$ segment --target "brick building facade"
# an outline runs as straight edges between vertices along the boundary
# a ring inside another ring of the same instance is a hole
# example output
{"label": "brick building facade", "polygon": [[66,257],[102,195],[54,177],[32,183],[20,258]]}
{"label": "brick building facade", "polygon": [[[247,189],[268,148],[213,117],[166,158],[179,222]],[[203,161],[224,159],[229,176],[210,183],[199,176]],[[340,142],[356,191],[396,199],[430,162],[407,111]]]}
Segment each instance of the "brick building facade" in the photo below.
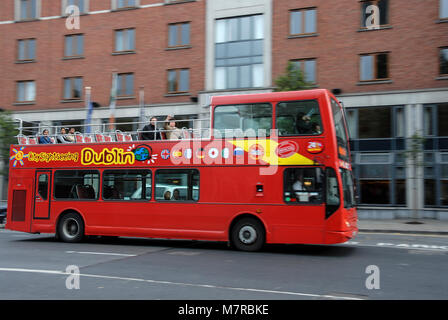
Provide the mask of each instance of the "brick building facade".
{"label": "brick building facade", "polygon": [[[416,207],[420,216],[445,219],[448,204],[448,119],[448,0],[419,1],[415,0],[330,1],[320,0],[183,0],[2,0],[0,15],[0,108],[13,111],[15,117],[39,123],[43,126],[82,123],[86,114],[83,87],[92,87],[92,100],[100,104],[93,112],[93,121],[99,125],[109,119],[108,109],[113,72],[120,76],[120,91],[116,113],[117,121],[128,122],[138,119],[139,89],[144,86],[145,115],[163,117],[170,113],[184,119],[207,118],[210,97],[214,95],[272,91],[277,77],[283,73],[289,60],[304,71],[306,79],[315,87],[333,90],[344,104],[350,126],[361,217],[381,218],[408,217]],[[423,165],[413,167],[406,155],[406,148],[415,132],[424,137]],[[79,29],[67,30],[64,7],[75,3],[82,11]]]}

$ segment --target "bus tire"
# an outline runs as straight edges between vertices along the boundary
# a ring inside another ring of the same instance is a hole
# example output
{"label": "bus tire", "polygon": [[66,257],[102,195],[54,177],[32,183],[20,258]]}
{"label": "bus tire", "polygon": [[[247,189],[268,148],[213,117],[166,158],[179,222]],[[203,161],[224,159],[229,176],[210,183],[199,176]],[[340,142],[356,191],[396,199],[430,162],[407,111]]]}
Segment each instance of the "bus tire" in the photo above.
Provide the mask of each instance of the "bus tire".
{"label": "bus tire", "polygon": [[245,251],[256,251],[260,250],[263,246],[265,242],[265,231],[264,227],[260,221],[256,219],[252,218],[243,218],[235,223],[231,230],[230,239],[232,246],[238,250]]}
{"label": "bus tire", "polygon": [[58,230],[57,234],[59,239],[60,239],[64,242],[74,243],[82,241],[84,237],[84,222],[82,218],[78,213],[71,212],[64,215],[60,220],[58,224]]}

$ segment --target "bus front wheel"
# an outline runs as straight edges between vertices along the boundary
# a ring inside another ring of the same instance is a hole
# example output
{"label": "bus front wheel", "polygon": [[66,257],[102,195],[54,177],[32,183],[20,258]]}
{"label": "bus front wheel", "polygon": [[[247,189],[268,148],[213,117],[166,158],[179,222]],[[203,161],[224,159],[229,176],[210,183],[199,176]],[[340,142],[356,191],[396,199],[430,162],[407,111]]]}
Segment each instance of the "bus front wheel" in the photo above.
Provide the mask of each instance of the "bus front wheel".
{"label": "bus front wheel", "polygon": [[64,215],[59,222],[58,227],[58,237],[64,242],[73,242],[71,243],[79,242],[83,239],[84,235],[84,224],[83,220],[79,214],[73,212]]}
{"label": "bus front wheel", "polygon": [[236,249],[244,251],[256,251],[260,250],[263,246],[265,242],[265,231],[263,226],[261,222],[253,218],[243,218],[235,223],[231,231],[231,243]]}

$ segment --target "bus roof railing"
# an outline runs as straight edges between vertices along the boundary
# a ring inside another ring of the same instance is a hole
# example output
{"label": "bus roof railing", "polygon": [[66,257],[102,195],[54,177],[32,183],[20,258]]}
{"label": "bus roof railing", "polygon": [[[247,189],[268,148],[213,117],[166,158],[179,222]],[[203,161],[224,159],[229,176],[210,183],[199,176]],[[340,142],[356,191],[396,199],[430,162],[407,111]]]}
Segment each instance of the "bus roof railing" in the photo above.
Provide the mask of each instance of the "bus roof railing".
{"label": "bus roof railing", "polygon": [[[111,122],[84,124],[69,124],[44,126],[40,123],[25,121],[16,117],[14,120],[18,125],[18,129],[19,133],[16,137],[19,144],[39,144],[39,139],[43,134],[43,130],[49,130],[49,136],[53,143],[77,143],[127,141],[144,141],[143,133],[160,133],[161,139],[156,138],[160,135],[155,134],[155,140],[167,140],[167,133],[173,131],[160,128],[153,130],[143,130],[144,126],[150,123],[148,121],[140,122]],[[181,134],[180,139],[210,139],[211,132],[208,123],[211,119],[175,119],[174,121],[181,124],[178,132]],[[65,132],[65,136],[72,137],[71,141],[62,141],[58,139],[62,136],[61,129],[63,128],[67,130],[72,128],[76,129],[74,133]],[[170,120],[156,120],[156,125],[162,126]],[[140,128],[136,130],[120,130],[125,126],[130,126]],[[186,127],[193,122],[193,127]],[[181,125],[186,122],[186,126]]]}

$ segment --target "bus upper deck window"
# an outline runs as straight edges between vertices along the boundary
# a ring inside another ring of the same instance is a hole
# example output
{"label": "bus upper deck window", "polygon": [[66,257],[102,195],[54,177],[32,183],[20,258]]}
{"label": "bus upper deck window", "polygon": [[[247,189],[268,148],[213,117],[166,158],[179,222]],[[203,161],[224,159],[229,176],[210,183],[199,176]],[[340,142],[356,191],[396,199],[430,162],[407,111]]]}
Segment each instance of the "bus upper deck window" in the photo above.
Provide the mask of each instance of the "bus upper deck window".
{"label": "bus upper deck window", "polygon": [[294,135],[320,135],[323,131],[318,102],[315,100],[305,100],[303,101],[279,102],[276,109],[276,126],[281,136]]}

